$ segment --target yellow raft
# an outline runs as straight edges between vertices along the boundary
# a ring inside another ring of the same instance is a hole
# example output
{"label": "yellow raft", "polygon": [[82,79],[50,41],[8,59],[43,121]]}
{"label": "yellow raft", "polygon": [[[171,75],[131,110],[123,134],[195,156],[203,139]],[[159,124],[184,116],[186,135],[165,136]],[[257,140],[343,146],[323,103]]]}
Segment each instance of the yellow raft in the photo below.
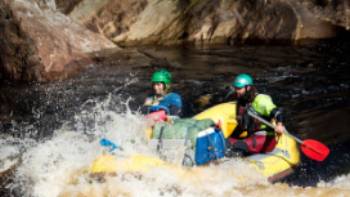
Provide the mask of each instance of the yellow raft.
{"label": "yellow raft", "polygon": [[[257,154],[247,157],[247,159],[257,171],[266,177],[271,181],[277,180],[291,173],[294,167],[300,163],[300,153],[295,140],[287,135],[282,135],[278,138],[278,142],[274,150],[270,152],[262,154]],[[146,171],[155,167],[162,167],[175,169],[174,165],[165,162],[153,156],[139,155],[134,155],[127,158],[119,158],[119,159],[112,155],[102,155],[94,161],[90,168],[90,173],[112,173],[130,171]],[[208,109],[193,117],[198,120],[210,118],[216,123],[219,124],[223,132],[225,138],[231,135],[234,129],[237,125],[235,114],[236,110],[236,102],[230,102],[226,103],[220,104]]]}
{"label": "yellow raft", "polygon": [[[278,142],[274,150],[268,153],[260,154],[255,154],[246,158],[253,164],[253,165],[256,170],[272,181],[284,177],[292,172],[294,167],[300,163],[300,153],[296,141],[288,135],[282,135],[278,138]],[[220,125],[225,137],[226,138],[231,135],[234,129],[237,125],[236,116],[235,117],[236,107],[236,102],[229,102],[227,103],[220,104],[208,109],[197,115],[194,118],[199,120],[209,118]]]}

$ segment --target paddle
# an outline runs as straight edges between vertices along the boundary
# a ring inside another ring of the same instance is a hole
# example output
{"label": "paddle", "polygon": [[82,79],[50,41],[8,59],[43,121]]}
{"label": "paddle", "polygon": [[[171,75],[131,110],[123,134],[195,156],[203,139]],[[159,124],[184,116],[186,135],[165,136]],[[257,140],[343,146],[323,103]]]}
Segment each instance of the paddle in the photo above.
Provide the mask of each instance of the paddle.
{"label": "paddle", "polygon": [[[329,154],[330,152],[329,148],[320,142],[313,139],[308,139],[304,140],[304,141],[291,134],[290,134],[285,128],[284,133],[290,136],[296,140],[297,142],[301,144],[301,149],[304,154],[309,158],[313,160],[319,161],[323,161]],[[247,114],[263,123],[272,128],[276,128],[274,127],[276,126],[269,122],[250,110],[249,109]]]}

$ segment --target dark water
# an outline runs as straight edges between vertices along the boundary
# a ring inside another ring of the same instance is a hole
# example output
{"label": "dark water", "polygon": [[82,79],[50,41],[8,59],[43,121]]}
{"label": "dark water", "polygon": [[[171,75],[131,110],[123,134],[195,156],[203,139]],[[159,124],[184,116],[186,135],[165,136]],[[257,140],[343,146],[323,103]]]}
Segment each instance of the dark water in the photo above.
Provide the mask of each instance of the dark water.
{"label": "dark water", "polygon": [[[0,129],[2,133],[21,138],[33,138],[38,140],[50,137],[55,129],[59,127],[68,120],[72,120],[75,114],[88,105],[92,105],[100,99],[104,99],[108,94],[120,96],[126,100],[131,97],[130,106],[133,110],[138,110],[144,98],[150,90],[149,77],[154,70],[161,67],[167,67],[173,74],[174,82],[173,89],[183,95],[186,106],[184,116],[191,116],[212,105],[229,100],[225,98],[230,83],[236,74],[243,72],[251,73],[256,79],[256,85],[260,93],[270,94],[278,105],[284,108],[288,120],[286,124],[292,133],[304,139],[309,138],[320,140],[331,148],[331,154],[325,162],[320,163],[314,162],[304,157],[301,165],[296,169],[296,173],[288,177],[284,181],[293,185],[314,185],[321,180],[329,181],[340,175],[350,173],[350,159],[349,150],[350,136],[347,125],[350,115],[350,104],[349,100],[350,86],[350,79],[347,71],[350,64],[350,59],[348,55],[350,51],[350,40],[345,36],[336,40],[300,46],[282,46],[278,45],[262,46],[217,46],[197,48],[191,46],[171,47],[147,47],[135,49],[129,49],[125,52],[112,52],[99,59],[97,65],[92,65],[82,74],[69,80],[47,84],[18,84],[2,81],[0,89],[0,118],[1,122]],[[86,128],[92,122],[86,121]],[[129,85],[130,80],[138,80]]]}

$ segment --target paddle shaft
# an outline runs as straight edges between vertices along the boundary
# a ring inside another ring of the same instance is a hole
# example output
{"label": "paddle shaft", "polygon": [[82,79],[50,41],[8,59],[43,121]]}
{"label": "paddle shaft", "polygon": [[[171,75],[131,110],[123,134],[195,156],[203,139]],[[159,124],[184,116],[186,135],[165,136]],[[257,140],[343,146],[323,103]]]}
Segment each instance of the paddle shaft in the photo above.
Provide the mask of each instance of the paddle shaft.
{"label": "paddle shaft", "polygon": [[[304,154],[311,159],[318,161],[323,161],[328,155],[329,154],[329,150],[326,146],[319,142],[314,140],[307,140],[303,141],[300,139],[292,135],[291,135],[285,128],[283,132],[288,135],[294,139],[303,146],[301,148]],[[270,127],[275,129],[276,126],[272,124],[255,113],[253,111],[249,110],[248,111],[248,115],[256,119]],[[314,152],[309,152],[308,150],[312,150]],[[317,153],[317,155],[313,154],[316,153]]]}
{"label": "paddle shaft", "polygon": [[[248,115],[249,115],[263,123],[270,127],[275,129],[276,126],[274,125],[268,121],[259,116],[255,113],[249,110],[248,111]],[[288,135],[295,139],[298,143],[303,144],[303,141],[300,139],[292,135],[285,129],[284,128],[284,132]]]}

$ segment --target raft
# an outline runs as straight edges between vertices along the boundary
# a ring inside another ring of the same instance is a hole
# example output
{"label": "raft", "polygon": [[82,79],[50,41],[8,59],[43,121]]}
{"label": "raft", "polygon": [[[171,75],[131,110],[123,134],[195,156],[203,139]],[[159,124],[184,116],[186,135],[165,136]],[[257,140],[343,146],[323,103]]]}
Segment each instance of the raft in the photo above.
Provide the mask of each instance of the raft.
{"label": "raft", "polygon": [[[278,138],[278,142],[276,146],[273,151],[266,153],[260,154],[256,154],[246,157],[246,158],[252,165],[257,171],[266,177],[271,181],[277,180],[282,178],[292,173],[294,168],[300,163],[300,152],[296,142],[293,138],[285,134],[283,134]],[[231,135],[234,129],[237,125],[236,116],[235,117],[236,107],[236,102],[229,102],[220,104],[208,109],[197,115],[193,117],[199,120],[209,118],[218,124],[219,123],[225,137],[226,138]],[[243,134],[243,136],[247,134]]]}
{"label": "raft", "polygon": [[[294,167],[300,163],[300,153],[296,141],[288,135],[283,134],[278,137],[278,141],[276,146],[273,151],[261,154],[256,154],[246,157],[245,157],[255,169],[269,180],[272,181],[278,180],[288,175],[293,172]],[[140,155],[134,155],[127,158],[117,158],[117,156],[106,154],[108,155],[102,155],[95,160],[90,167],[90,173],[106,173],[130,172],[135,172],[139,171],[144,172],[156,167],[162,167],[166,168],[177,169],[174,165],[166,162],[154,156]],[[216,105],[200,113],[193,117],[194,119],[199,120],[210,119],[216,123],[221,129],[225,138],[230,136],[237,125],[235,114],[236,110],[236,102],[229,102]],[[151,131],[147,130],[148,134]]]}

